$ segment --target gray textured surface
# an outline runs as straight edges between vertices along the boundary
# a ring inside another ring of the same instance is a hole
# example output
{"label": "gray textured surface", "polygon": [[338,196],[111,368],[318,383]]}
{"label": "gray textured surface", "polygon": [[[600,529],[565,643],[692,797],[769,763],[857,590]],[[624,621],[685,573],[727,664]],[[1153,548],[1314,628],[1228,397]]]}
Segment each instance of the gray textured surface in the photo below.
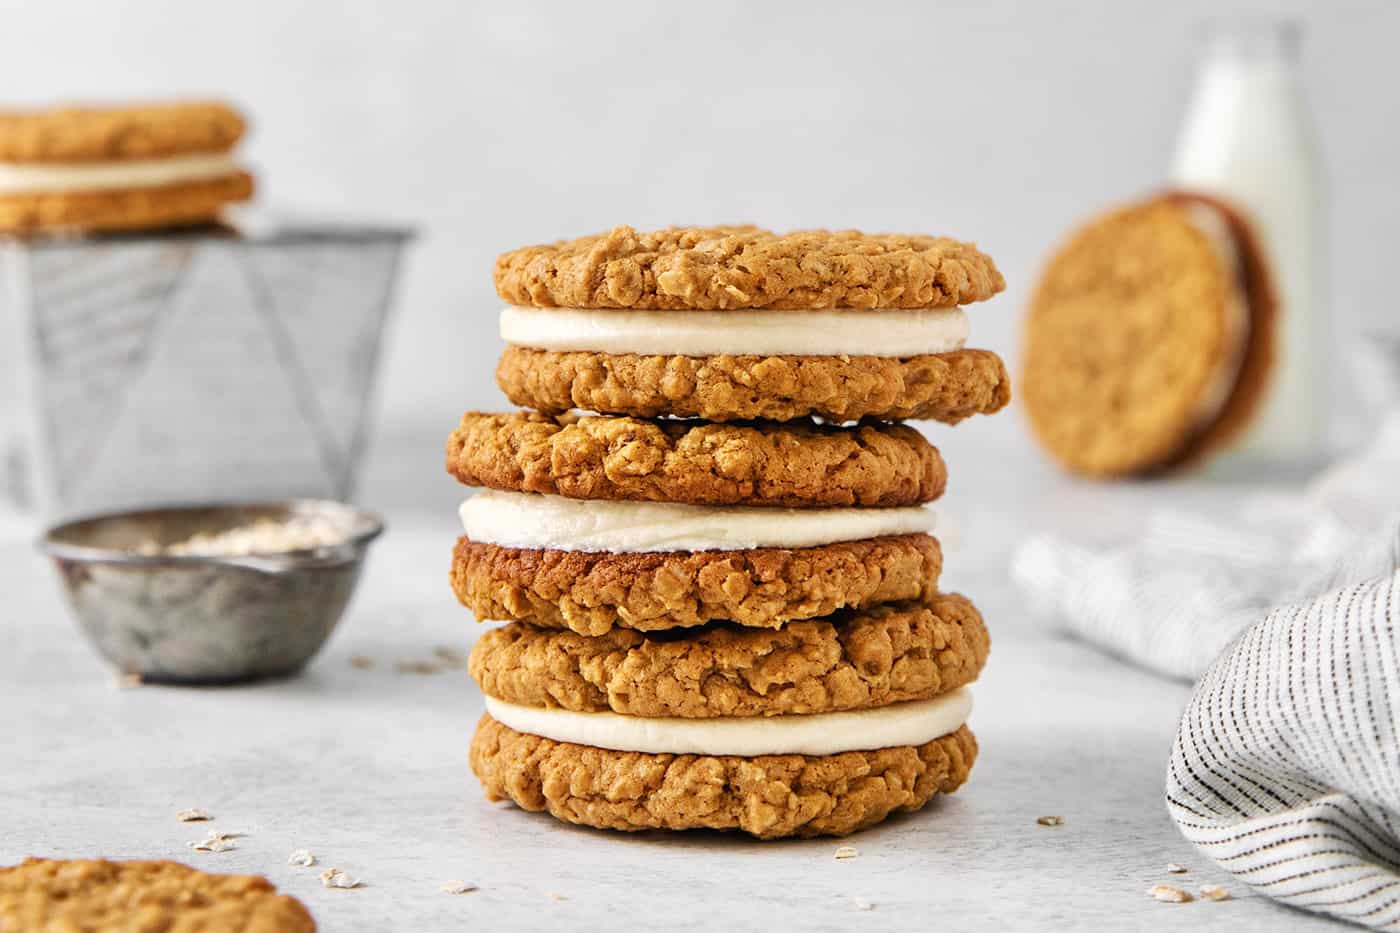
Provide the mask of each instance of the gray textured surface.
{"label": "gray textured surface", "polygon": [[[917,929],[1145,928],[1248,931],[1324,925],[1253,896],[1209,866],[1176,834],[1161,804],[1165,762],[1187,690],[1035,629],[1005,576],[1005,552],[1026,528],[1051,525],[1104,533],[1130,526],[1152,497],[1211,504],[1234,493],[1220,486],[1090,488],[964,445],[949,452],[955,480],[943,513],[949,516],[948,580],[983,606],[995,641],[972,721],[983,751],[967,787],[930,809],[852,838],[860,857],[836,863],[834,840],[766,844],[715,834],[622,836],[579,829],[484,801],[466,766],[466,744],[481,703],[464,672],[417,675],[393,671],[394,660],[428,659],[437,644],[461,644],[473,628],[445,585],[452,515],[400,512],[372,554],[363,590],[323,656],[296,680],[248,688],[116,690],[63,613],[49,572],[22,542],[0,546],[0,582],[9,647],[0,654],[0,682],[7,684],[0,749],[0,863],[31,854],[172,857],[222,870],[261,872],[306,901],[326,930],[518,928],[556,924],[573,930],[692,924],[726,928]],[[231,853],[199,854],[184,847],[210,824],[179,824],[173,814],[192,805],[213,811],[217,828],[248,831]],[[1158,904],[1143,893],[1156,881],[1226,883],[1238,897],[1225,903]],[[302,846],[368,883],[360,891],[323,890],[312,871],[286,866],[287,854]],[[454,897],[438,892],[439,884],[455,878],[478,883],[480,892]],[[350,667],[353,653],[377,658],[375,671]],[[1037,827],[1036,816],[1063,815],[1061,828]],[[1172,860],[1191,867],[1185,877],[1165,874]],[[856,910],[854,897],[876,905],[871,913]]]}

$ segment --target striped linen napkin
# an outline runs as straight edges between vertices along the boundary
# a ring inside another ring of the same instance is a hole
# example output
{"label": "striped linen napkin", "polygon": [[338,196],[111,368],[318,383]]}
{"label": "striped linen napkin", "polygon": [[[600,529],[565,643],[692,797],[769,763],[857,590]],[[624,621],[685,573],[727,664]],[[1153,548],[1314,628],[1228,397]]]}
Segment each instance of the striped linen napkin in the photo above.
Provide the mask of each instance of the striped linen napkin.
{"label": "striped linen napkin", "polygon": [[1067,631],[1153,670],[1181,679],[1201,679],[1182,719],[1167,775],[1167,808],[1186,837],[1244,883],[1281,902],[1380,929],[1400,930],[1400,415],[1391,413],[1367,453],[1331,468],[1299,495],[1256,497],[1230,516],[1156,515],[1141,538],[1124,547],[1094,550],[1046,534],[1028,540],[1013,557],[1013,574],[1030,599]]}

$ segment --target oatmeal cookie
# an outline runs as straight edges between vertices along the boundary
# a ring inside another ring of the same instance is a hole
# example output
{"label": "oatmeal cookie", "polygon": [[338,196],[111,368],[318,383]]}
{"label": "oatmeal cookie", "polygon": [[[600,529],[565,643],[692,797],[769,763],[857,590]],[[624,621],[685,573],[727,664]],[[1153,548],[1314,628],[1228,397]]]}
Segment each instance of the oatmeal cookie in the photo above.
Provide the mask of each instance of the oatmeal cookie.
{"label": "oatmeal cookie", "polygon": [[845,428],[806,421],[798,423],[712,424],[694,422],[519,412],[503,414],[468,412],[447,442],[447,469],[459,482],[510,491],[554,494],[580,499],[608,499],[698,504],[803,507],[886,507],[915,505],[936,499],[944,489],[947,474],[937,450],[917,431],[904,425],[869,423]]}
{"label": "oatmeal cookie", "polygon": [[869,417],[887,419],[931,419],[953,424],[975,414],[992,414],[1010,402],[1011,386],[1003,361],[991,350],[967,349],[902,358],[863,356],[717,356],[699,357],[601,353],[588,351],[548,351],[508,346],[497,367],[497,384],[513,403],[547,412],[560,412],[575,408],[612,414],[645,417],[667,416],[722,421],[761,419],[783,421],[816,417],[839,423]]}
{"label": "oatmeal cookie", "polygon": [[515,305],[591,309],[758,309],[791,310],[838,308],[867,309],[890,308],[907,309],[951,307],[990,298],[1004,288],[1004,279],[990,258],[970,244],[931,236],[812,230],[780,234],[749,226],[717,227],[676,227],[641,233],[622,225],[602,234],[513,250],[497,258],[494,277],[499,296]]}
{"label": "oatmeal cookie", "polygon": [[888,602],[923,599],[935,592],[942,561],[937,539],[922,533],[843,542],[815,547],[693,552],[597,553],[504,547],[458,538],[450,577],[459,601],[480,620],[523,620],[539,627],[570,630],[583,635],[604,635],[615,627],[651,631],[690,627],[718,620],[773,629],[793,620],[825,616],[844,608],[865,608]]}
{"label": "oatmeal cookie", "polygon": [[[1274,295],[1254,236],[1242,219],[1221,203],[1195,194],[1151,198],[1095,218],[1075,233],[1051,259],[1033,295],[1025,326],[1020,389],[1035,436],[1060,463],[1078,472],[1099,476],[1140,474],[1187,463],[1224,444],[1246,427],[1265,389],[1274,351]],[[1201,209],[1224,221],[1219,235],[1202,225]]]}
{"label": "oatmeal cookie", "polygon": [[223,177],[158,187],[51,193],[0,194],[0,233],[17,233],[73,231],[120,231],[196,225],[215,221],[222,207],[251,198],[254,188],[253,177],[240,171]]}
{"label": "oatmeal cookie", "polygon": [[813,714],[880,707],[911,700],[928,699],[974,682],[986,661],[990,640],[981,616],[967,598],[954,594],[937,594],[925,604],[903,603],[841,613],[829,618],[793,622],[779,629],[748,629],[719,625],[684,633],[643,633],[620,628],[593,638],[516,623],[484,633],[472,650],[469,669],[485,694],[511,704],[657,718],[705,718]]}
{"label": "oatmeal cookie", "polygon": [[209,874],[172,861],[111,861],[102,859],[56,860],[31,858],[18,865],[0,869],[0,931],[93,931],[161,931],[165,933],[298,933],[317,929],[307,909],[297,899],[278,893],[266,879],[258,876]]}
{"label": "oatmeal cookie", "polygon": [[904,746],[823,756],[782,755],[753,757],[679,755],[621,752],[561,742],[514,731],[484,714],[471,744],[469,761],[490,800],[508,799],[527,811],[543,811],[571,823],[616,830],[693,829],[740,830],[764,839],[795,836],[844,835],[875,825],[895,811],[916,811],[938,793],[951,793],[965,782],[977,754],[977,743],[967,726],[920,746]]}
{"label": "oatmeal cookie", "polygon": [[170,102],[153,104],[99,107],[76,107],[23,111],[0,111],[0,162],[25,163],[74,163],[152,159],[170,156],[222,152],[232,149],[246,131],[243,117],[230,106],[217,102]]}

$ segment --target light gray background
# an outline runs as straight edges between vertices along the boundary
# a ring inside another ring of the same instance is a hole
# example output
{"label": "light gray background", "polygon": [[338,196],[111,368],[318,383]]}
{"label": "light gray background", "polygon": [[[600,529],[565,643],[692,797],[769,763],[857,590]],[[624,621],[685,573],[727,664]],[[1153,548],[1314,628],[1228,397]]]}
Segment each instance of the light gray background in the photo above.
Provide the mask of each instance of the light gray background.
{"label": "light gray background", "polygon": [[[408,266],[380,399],[380,455],[420,465],[422,487],[444,490],[434,452],[465,407],[502,408],[491,377],[497,352],[490,264],[501,250],[613,226],[750,221],[778,228],[821,225],[936,232],[973,239],[997,257],[1010,284],[1005,295],[975,311],[974,342],[1014,355],[1016,323],[1034,276],[1056,237],[1089,211],[1152,187],[1164,170],[1192,80],[1196,23],[1212,14],[1294,15],[1306,23],[1304,73],[1329,168],[1335,241],[1334,308],[1339,338],[1395,316],[1390,279],[1400,227],[1400,98],[1394,61],[1400,4],[1351,2],[914,3],[910,2],[499,3],[399,2],[191,4],[182,0],[4,0],[0,45],[0,90],[7,102],[186,94],[226,96],[250,112],[255,126],[245,153],[259,173],[262,203],[322,213],[412,222],[424,233]],[[959,443],[1028,449],[1020,416],[974,420],[960,430]]]}

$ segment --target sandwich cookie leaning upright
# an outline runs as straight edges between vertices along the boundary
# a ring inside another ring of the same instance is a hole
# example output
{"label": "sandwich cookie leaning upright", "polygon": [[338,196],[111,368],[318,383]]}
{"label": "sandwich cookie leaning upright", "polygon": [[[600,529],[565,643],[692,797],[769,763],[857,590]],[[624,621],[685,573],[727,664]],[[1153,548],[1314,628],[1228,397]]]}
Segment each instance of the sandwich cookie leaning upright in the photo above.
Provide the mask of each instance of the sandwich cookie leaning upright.
{"label": "sandwich cookie leaning upright", "polygon": [[143,230],[214,222],[223,206],[251,198],[254,179],[231,154],[246,130],[242,115],[225,104],[214,102],[179,102],[156,104],[0,112],[0,233],[38,233]]}
{"label": "sandwich cookie leaning upright", "polygon": [[1097,476],[1135,475],[1162,471],[1193,463],[1228,445],[1249,426],[1267,389],[1275,352],[1275,300],[1269,275],[1251,227],[1227,205],[1207,196],[1177,192],[1113,210],[1086,223],[1052,256],[1034,292],[1025,321],[1021,377],[1024,405],[1036,438],[1057,461],[1076,472]]}
{"label": "sandwich cookie leaning upright", "polygon": [[837,231],[771,232],[753,227],[680,227],[645,233],[621,226],[603,234],[515,250],[500,257],[495,268],[495,286],[506,303],[499,325],[508,347],[497,368],[498,383],[513,403],[553,413],[575,408],[618,415],[692,417],[715,421],[819,417],[830,421],[923,418],[955,423],[973,414],[995,412],[1010,400],[1006,370],[995,353],[963,347],[969,330],[961,305],[986,300],[1005,288],[993,261],[970,244],[946,238]]}

